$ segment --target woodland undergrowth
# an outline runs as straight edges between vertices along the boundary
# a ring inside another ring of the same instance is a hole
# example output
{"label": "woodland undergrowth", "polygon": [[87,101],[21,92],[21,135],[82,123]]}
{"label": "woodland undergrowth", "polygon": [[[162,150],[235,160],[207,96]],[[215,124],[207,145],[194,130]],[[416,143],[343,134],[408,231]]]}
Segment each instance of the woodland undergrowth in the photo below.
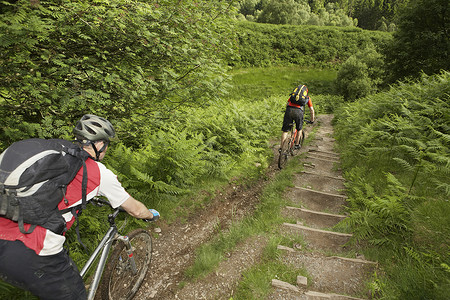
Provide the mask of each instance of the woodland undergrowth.
{"label": "woodland undergrowth", "polygon": [[358,241],[369,244],[372,258],[380,261],[387,275],[380,283],[379,289],[386,299],[445,299],[450,291],[450,184],[448,179],[450,174],[450,87],[449,83],[450,73],[444,72],[434,76],[423,76],[419,82],[404,82],[392,87],[389,91],[372,95],[341,107],[336,113],[336,124],[335,131],[342,157],[342,167],[345,173],[349,198],[349,217],[343,226],[350,226]]}

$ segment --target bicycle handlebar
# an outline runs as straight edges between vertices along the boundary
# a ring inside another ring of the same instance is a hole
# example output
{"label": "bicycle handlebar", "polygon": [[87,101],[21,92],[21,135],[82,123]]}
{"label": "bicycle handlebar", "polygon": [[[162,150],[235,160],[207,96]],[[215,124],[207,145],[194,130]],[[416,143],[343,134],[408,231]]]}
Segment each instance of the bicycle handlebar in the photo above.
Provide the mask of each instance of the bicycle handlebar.
{"label": "bicycle handlebar", "polygon": [[[100,197],[95,197],[90,200],[90,202],[93,204],[99,207],[108,206],[112,209],[115,209],[111,206],[110,202]],[[114,210],[118,210],[120,212],[126,212],[123,208],[119,206]]]}
{"label": "bicycle handlebar", "polygon": [[[110,202],[100,197],[95,197],[90,200],[90,202],[93,204],[100,207],[104,206],[108,206],[111,207],[112,210],[113,208],[110,203]],[[160,216],[159,212],[153,209],[149,209],[151,213],[152,213],[154,217],[151,219],[142,219],[143,221],[148,222],[156,221],[158,220]],[[114,219],[118,214],[120,212],[126,212],[126,210],[119,206],[119,207],[116,208],[113,214]]]}
{"label": "bicycle handlebar", "polygon": [[160,216],[159,212],[154,209],[149,209],[152,214],[153,214],[153,218],[151,219],[143,219],[144,221],[149,222],[156,221],[158,220]]}

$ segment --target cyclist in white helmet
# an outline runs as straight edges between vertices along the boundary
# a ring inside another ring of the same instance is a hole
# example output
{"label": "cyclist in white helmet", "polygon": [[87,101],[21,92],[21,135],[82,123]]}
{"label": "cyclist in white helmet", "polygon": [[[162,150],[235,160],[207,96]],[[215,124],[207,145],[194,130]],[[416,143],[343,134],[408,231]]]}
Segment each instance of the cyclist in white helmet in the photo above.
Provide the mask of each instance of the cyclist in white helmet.
{"label": "cyclist in white helmet", "polygon": [[[77,268],[63,247],[65,240],[64,234],[58,234],[38,225],[30,234],[22,234],[16,222],[0,216],[0,279],[27,290],[42,299],[51,299],[78,300],[87,298],[85,286]],[[73,131],[77,142],[91,156],[86,160],[87,176],[87,199],[91,199],[95,196],[105,196],[115,209],[120,206],[135,218],[155,220],[159,218],[159,213],[153,209],[149,210],[145,205],[128,194],[118,180],[116,175],[100,162],[106,154],[110,140],[115,136],[115,131],[110,122],[103,118],[95,115],[87,114],[78,121]],[[83,177],[83,167],[67,187],[64,202],[67,207],[75,207],[82,202],[81,188]],[[71,211],[63,214],[68,229],[73,225],[75,217]]]}

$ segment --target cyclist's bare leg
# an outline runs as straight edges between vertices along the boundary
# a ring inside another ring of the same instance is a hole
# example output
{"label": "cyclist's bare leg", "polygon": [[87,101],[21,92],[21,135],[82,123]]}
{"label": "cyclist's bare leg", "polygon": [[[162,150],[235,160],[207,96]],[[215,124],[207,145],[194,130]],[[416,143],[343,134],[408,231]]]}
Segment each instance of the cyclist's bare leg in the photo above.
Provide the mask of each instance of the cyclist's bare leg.
{"label": "cyclist's bare leg", "polygon": [[280,148],[281,149],[287,138],[288,134],[288,132],[283,132],[282,134]]}
{"label": "cyclist's bare leg", "polygon": [[300,131],[299,129],[297,136],[296,134],[295,145],[299,145],[300,139],[300,137],[302,134],[303,129],[301,129]]}

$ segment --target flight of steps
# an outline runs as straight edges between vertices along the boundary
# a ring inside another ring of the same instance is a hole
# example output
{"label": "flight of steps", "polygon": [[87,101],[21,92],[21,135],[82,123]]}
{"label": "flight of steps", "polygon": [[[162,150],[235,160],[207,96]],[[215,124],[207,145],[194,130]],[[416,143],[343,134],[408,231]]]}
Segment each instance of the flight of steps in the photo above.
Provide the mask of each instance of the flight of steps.
{"label": "flight of steps", "polygon": [[267,299],[278,300],[303,299],[307,300],[338,299],[368,299],[368,291],[365,283],[373,273],[377,266],[376,262],[368,261],[362,258],[350,258],[328,253],[353,253],[347,244],[352,235],[348,233],[335,232],[331,228],[346,217],[343,213],[346,201],[344,180],[338,168],[339,155],[333,151],[334,143],[330,118],[325,118],[316,132],[315,139],[308,148],[302,149],[306,154],[306,158],[300,160],[304,170],[295,176],[294,181],[295,187],[289,190],[286,195],[291,202],[291,206],[286,206],[282,212],[287,220],[297,220],[293,222],[285,222],[281,228],[286,236],[301,236],[307,247],[287,245],[279,245],[280,259],[285,265],[306,269],[309,279],[299,275],[295,285],[275,279],[272,280],[273,291]]}

